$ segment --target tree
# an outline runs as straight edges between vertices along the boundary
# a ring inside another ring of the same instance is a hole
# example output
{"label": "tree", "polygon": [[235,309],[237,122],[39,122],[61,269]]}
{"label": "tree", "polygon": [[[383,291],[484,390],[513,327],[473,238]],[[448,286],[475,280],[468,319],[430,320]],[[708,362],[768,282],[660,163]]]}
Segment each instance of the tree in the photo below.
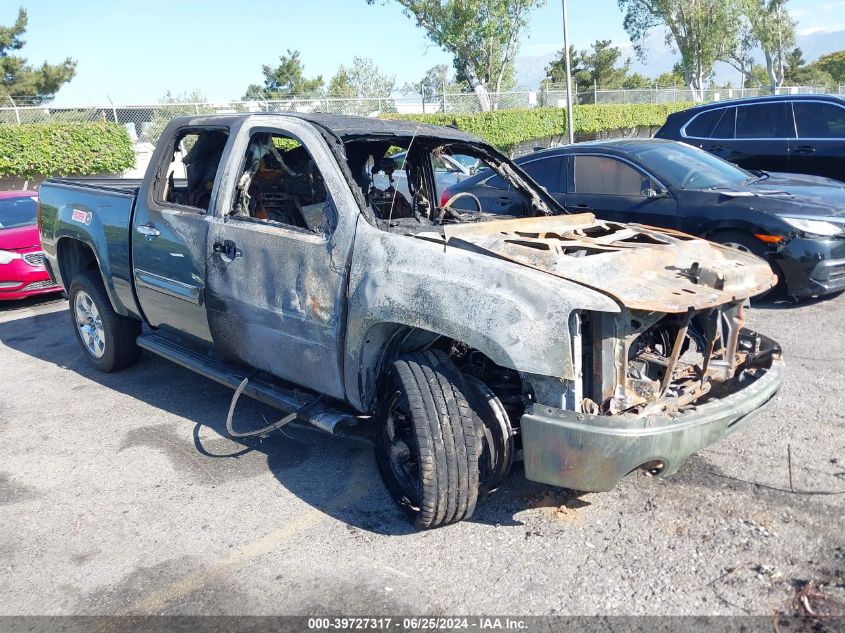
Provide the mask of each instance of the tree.
{"label": "tree", "polygon": [[[591,50],[584,50],[576,55],[573,47],[570,47],[570,59],[572,66],[572,76],[578,91],[583,92],[592,91],[595,87],[601,89],[620,89],[628,76],[630,65],[630,60],[626,60],[621,67],[616,66],[623,54],[618,47],[612,46],[611,40],[598,40],[591,45]],[[556,82],[565,83],[565,61],[562,49],[547,68],[547,72]]]}
{"label": "tree", "polygon": [[803,52],[800,47],[796,47],[785,56],[785,82],[793,85],[797,85],[795,82],[795,76],[798,70],[806,64],[803,56]]}
{"label": "tree", "polygon": [[[369,114],[377,110],[386,111],[396,110],[393,101],[389,99],[396,87],[395,76],[383,74],[373,60],[368,58],[354,57],[352,63],[349,67],[341,65],[335,75],[330,79],[326,96],[358,100],[341,107],[342,113]],[[379,104],[373,108],[375,99]]]}
{"label": "tree", "polygon": [[244,99],[251,100],[264,100],[285,99],[299,96],[306,97],[317,95],[323,87],[324,82],[321,75],[311,79],[305,78],[304,73],[304,66],[300,58],[300,51],[288,49],[286,55],[279,56],[279,66],[262,65],[262,72],[264,76],[264,85],[251,84],[247,89]]}
{"label": "tree", "polygon": [[667,44],[675,47],[681,55],[681,66],[686,84],[693,94],[693,98],[698,101],[702,100],[704,84],[712,77],[715,62],[726,57],[726,53],[736,48],[738,13],[737,0],[618,0],[619,7],[624,12],[624,26],[638,54],[643,58],[645,38],[655,27],[664,27]]}
{"label": "tree", "polygon": [[626,89],[648,89],[653,87],[654,83],[650,78],[640,73],[635,73],[627,75],[621,85],[621,88]]}
{"label": "tree", "polygon": [[787,0],[741,0],[739,5],[740,11],[739,37],[735,41],[735,48],[723,59],[741,71],[746,78],[746,84],[759,82],[754,63],[754,50],[758,48],[762,51],[765,62],[766,81],[760,85],[768,85],[773,94],[785,81],[787,65],[787,57],[795,43],[795,21],[785,9]]}
{"label": "tree", "polygon": [[659,88],[684,88],[686,84],[682,68],[680,64],[676,64],[672,71],[668,71],[661,74],[655,78],[655,86]]}
{"label": "tree", "polygon": [[830,62],[838,56],[845,59],[845,51],[824,56],[812,64],[807,65],[803,56],[803,51],[799,48],[795,48],[785,56],[785,82],[790,85],[813,86],[832,86],[838,82],[845,81],[845,76],[841,76],[837,81],[828,70],[836,71],[835,65]]}
{"label": "tree", "polygon": [[831,76],[834,82],[839,83],[845,83],[845,50],[843,50],[822,56],[817,61],[812,64],[813,67]]}
{"label": "tree", "polygon": [[330,96],[358,98],[380,98],[389,97],[395,89],[395,76],[383,74],[373,60],[369,58],[354,57],[352,63],[348,68],[342,64],[329,83],[328,92]]}
{"label": "tree", "polygon": [[[546,0],[396,0],[404,9],[404,13],[424,29],[432,42],[453,55],[459,79],[465,77],[468,84],[478,97],[481,109],[485,111],[493,109],[494,105],[490,92],[501,92],[509,75],[512,76],[514,59],[518,48],[520,37],[527,27],[527,19],[530,11],[544,4]],[[375,4],[377,0],[367,0],[367,4]]]}
{"label": "tree", "polygon": [[48,64],[45,60],[40,67],[35,68],[28,64],[26,59],[12,55],[11,52],[20,50],[26,44],[22,37],[26,31],[28,20],[27,11],[21,7],[14,25],[10,27],[0,26],[0,98],[6,102],[10,98],[30,104],[37,105],[52,99],[61,87],[75,76],[77,62],[69,57],[57,65]]}
{"label": "tree", "polygon": [[427,101],[436,101],[438,96],[451,89],[453,91],[459,89],[459,84],[449,79],[449,66],[445,64],[440,64],[427,70],[425,74],[418,83],[411,82],[406,84],[402,90],[405,93],[410,93],[419,94],[422,99],[423,112],[425,112],[425,106]]}

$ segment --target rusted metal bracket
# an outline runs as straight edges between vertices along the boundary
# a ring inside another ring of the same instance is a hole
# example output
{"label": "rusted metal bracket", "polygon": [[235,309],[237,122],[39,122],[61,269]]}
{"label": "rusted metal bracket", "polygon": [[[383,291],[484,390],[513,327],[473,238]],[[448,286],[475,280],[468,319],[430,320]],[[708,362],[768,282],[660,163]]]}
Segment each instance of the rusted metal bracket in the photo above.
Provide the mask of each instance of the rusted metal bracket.
{"label": "rusted metal bracket", "polygon": [[682,320],[681,325],[675,340],[670,358],[663,379],[661,387],[660,398],[664,396],[668,388],[672,381],[674,370],[681,353],[681,349],[686,338],[690,321],[692,316],[692,311],[688,311],[684,316]]}

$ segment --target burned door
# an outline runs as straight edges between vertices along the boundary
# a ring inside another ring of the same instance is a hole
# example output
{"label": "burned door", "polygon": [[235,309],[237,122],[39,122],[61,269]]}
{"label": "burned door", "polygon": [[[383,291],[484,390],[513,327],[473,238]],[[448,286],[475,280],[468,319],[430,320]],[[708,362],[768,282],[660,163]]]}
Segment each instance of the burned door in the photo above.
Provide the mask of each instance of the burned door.
{"label": "burned door", "polygon": [[272,120],[272,126],[241,129],[234,147],[232,169],[227,175],[227,195],[221,199],[208,236],[208,300],[209,322],[215,346],[226,355],[294,383],[339,398],[345,396],[341,376],[342,340],[345,324],[345,292],[347,267],[358,209],[336,163],[322,138],[306,122]]}

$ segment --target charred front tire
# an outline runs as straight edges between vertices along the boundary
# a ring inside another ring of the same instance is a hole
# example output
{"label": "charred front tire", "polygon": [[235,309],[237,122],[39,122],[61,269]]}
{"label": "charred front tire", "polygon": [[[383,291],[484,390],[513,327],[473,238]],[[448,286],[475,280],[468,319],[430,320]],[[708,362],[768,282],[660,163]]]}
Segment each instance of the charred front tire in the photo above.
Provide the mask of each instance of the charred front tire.
{"label": "charred front tire", "polygon": [[107,295],[99,271],[85,271],[76,276],[70,285],[69,294],[70,315],[77,339],[92,365],[100,371],[109,372],[130,366],[138,360],[141,351],[135,342],[141,331],[141,322],[120,315],[115,312]]}
{"label": "charred front tire", "polygon": [[437,350],[404,355],[395,360],[388,368],[380,410],[380,427],[376,442],[376,456],[380,471],[388,489],[397,501],[409,514],[419,528],[435,528],[468,518],[473,514],[479,494],[479,458],[482,440],[481,425],[467,401],[460,372],[446,354]]}

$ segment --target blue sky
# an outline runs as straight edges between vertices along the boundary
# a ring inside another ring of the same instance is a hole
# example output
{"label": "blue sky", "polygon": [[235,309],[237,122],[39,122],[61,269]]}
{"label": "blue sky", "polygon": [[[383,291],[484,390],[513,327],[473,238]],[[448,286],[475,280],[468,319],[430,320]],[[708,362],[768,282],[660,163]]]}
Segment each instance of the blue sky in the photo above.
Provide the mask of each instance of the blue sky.
{"label": "blue sky", "polygon": [[[249,83],[261,83],[260,64],[273,62],[288,48],[301,50],[307,75],[322,74],[327,80],[341,63],[349,63],[354,56],[372,57],[383,71],[396,75],[399,84],[419,78],[431,65],[451,62],[451,58],[428,42],[423,32],[404,16],[396,3],[370,6],[363,0],[245,0],[239,4],[220,0],[148,0],[132,2],[117,0],[80,0],[72,3],[53,0],[22,0],[29,13],[29,28],[23,53],[32,63],[56,62],[69,55],[79,61],[77,77],[58,94],[56,104],[106,103],[109,95],[116,103],[153,103],[168,90],[180,92],[198,89],[211,100],[233,99],[242,95]],[[610,39],[622,45],[628,42],[616,0],[570,0],[570,29],[572,42],[581,49],[596,39]],[[528,36],[523,39],[520,55],[541,56],[561,48],[562,33],[560,0],[552,0],[532,15]],[[789,6],[802,34],[845,29],[845,0],[791,0]],[[16,15],[17,3],[6,0],[0,6],[0,24],[10,24]]]}

